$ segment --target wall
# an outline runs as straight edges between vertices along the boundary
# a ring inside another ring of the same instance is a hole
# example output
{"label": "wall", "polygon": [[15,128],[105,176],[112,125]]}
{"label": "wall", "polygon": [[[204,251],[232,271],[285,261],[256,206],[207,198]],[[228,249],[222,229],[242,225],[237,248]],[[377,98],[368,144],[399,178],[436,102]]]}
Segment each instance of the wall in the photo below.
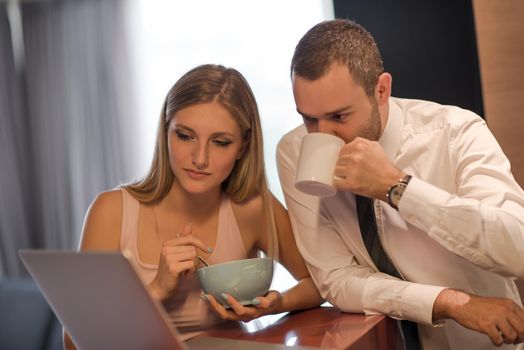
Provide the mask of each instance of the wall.
{"label": "wall", "polygon": [[400,2],[385,0],[334,0],[335,17],[352,19],[367,29],[375,38],[382,54],[385,70],[393,75],[393,95],[399,97],[425,99],[445,104],[456,105],[473,111],[482,116],[483,109],[473,13],[471,2],[451,0],[432,1],[404,0]]}
{"label": "wall", "polygon": [[[484,105],[487,123],[511,162],[513,173],[520,186],[524,188],[524,141],[522,137],[524,130],[524,72],[524,22],[521,17],[524,12],[524,0],[474,0],[473,4],[477,35]],[[518,282],[521,295],[524,300],[524,281]]]}
{"label": "wall", "polygon": [[498,1],[484,0],[473,0],[474,6],[483,92],[485,113],[487,123],[504,150],[511,162],[513,173],[520,185],[524,187],[524,143],[521,138],[524,131],[524,118],[522,114],[524,110],[524,23],[521,18],[524,13],[524,0],[502,0]]}

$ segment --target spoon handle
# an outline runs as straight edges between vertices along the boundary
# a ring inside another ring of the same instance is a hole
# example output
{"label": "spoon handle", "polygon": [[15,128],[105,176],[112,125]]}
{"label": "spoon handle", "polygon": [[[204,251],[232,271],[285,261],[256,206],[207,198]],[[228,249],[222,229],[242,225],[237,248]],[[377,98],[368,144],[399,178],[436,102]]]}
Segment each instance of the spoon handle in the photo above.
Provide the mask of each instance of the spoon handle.
{"label": "spoon handle", "polygon": [[200,256],[198,256],[198,258],[205,266],[209,266],[209,264]]}

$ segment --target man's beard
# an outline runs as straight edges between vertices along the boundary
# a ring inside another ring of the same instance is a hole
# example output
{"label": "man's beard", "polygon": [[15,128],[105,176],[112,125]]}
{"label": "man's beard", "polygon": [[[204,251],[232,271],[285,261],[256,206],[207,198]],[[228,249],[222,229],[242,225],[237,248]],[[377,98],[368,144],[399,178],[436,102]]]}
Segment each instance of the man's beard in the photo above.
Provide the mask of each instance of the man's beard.
{"label": "man's beard", "polygon": [[371,97],[372,109],[368,124],[365,126],[357,133],[359,137],[365,138],[372,141],[378,141],[381,135],[381,119],[377,101]]}

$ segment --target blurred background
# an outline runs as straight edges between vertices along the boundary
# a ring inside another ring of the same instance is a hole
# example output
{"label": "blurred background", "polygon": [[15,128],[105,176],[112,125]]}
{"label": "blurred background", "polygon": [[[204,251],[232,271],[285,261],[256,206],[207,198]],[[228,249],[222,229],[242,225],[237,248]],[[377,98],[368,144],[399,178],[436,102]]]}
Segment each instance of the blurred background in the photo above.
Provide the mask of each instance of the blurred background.
{"label": "blurred background", "polygon": [[[27,276],[16,254],[22,248],[76,249],[85,212],[98,193],[143,176],[150,165],[160,107],[169,88],[186,71],[202,63],[218,63],[238,69],[249,81],[258,101],[263,125],[266,161],[271,190],[283,201],[276,171],[274,155],[278,138],[302,121],[295,110],[289,78],[289,64],[295,46],[301,36],[317,22],[335,17],[355,19],[374,35],[382,52],[386,70],[393,73],[393,96],[427,99],[468,108],[484,117],[510,159],[516,179],[524,185],[523,119],[520,115],[524,107],[524,25],[520,19],[524,11],[524,0],[463,0],[425,1],[405,0],[393,2],[385,0],[268,0],[260,1],[220,0],[175,1],[171,0],[0,0],[0,277]],[[288,276],[282,275],[282,284],[291,283]]]}
{"label": "blurred background", "polygon": [[18,248],[77,249],[85,211],[99,192],[142,177],[148,169],[152,158],[158,120],[165,94],[177,79],[191,68],[204,63],[218,63],[238,69],[250,83],[259,104],[265,139],[265,155],[271,188],[282,201],[274,157],[276,145],[280,135],[302,122],[295,110],[289,79],[289,64],[296,43],[306,30],[316,23],[333,16],[333,3],[323,0],[271,0],[256,2],[236,0],[209,1],[131,0],[44,0],[40,1],[0,1],[0,159],[1,163],[0,198],[0,276],[24,275],[25,271],[17,257]]}

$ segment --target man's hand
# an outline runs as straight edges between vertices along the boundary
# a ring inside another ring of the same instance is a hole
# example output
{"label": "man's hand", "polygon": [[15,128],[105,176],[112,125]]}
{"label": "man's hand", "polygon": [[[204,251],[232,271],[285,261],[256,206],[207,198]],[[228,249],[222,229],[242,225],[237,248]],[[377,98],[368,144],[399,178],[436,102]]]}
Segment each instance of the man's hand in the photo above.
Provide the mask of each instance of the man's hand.
{"label": "man's hand", "polygon": [[449,289],[444,289],[437,297],[433,310],[433,318],[434,322],[447,318],[453,319],[464,327],[483,333],[489,336],[494,345],[500,346],[504,343],[509,344],[516,344],[524,341],[524,310],[517,304],[511,300],[506,298],[502,298],[482,297],[468,294],[457,290]]}
{"label": "man's hand", "polygon": [[352,141],[344,145],[340,151],[334,174],[335,176],[334,185],[337,189],[351,192],[371,198],[374,198],[385,201],[387,192],[390,186],[397,182],[406,175],[403,172],[395,167],[388,158],[381,145],[377,142],[358,137]]}

